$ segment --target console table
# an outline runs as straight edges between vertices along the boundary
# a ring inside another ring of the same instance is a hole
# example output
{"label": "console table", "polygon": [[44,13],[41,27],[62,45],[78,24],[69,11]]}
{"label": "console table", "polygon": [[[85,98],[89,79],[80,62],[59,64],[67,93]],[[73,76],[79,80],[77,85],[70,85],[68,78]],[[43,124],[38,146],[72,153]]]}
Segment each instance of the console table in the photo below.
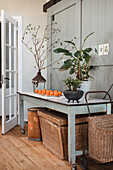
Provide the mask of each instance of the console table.
{"label": "console table", "polygon": [[[51,97],[41,96],[37,94],[33,93],[23,92],[18,92],[19,96],[20,114],[21,124],[23,131],[24,129],[24,101],[30,102],[31,103],[58,111],[68,115],[68,159],[70,164],[74,165],[76,160],[76,156],[82,154],[82,151],[76,151],[75,146],[75,141],[76,136],[75,135],[75,115],[82,114],[87,114],[88,112],[87,106],[86,102],[82,101],[81,101],[78,103],[68,103],[67,100],[64,96],[56,97]],[[107,111],[107,114],[111,114],[111,104],[109,100],[95,99],[93,99],[88,101],[90,109],[90,110],[92,113],[104,111]]]}

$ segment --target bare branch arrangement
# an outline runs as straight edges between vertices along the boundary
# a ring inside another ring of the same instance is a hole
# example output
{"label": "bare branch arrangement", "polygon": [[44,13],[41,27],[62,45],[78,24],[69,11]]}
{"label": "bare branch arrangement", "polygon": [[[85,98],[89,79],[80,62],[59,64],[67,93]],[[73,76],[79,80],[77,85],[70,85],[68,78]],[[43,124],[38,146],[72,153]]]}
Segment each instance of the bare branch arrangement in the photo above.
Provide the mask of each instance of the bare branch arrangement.
{"label": "bare branch arrangement", "polygon": [[[55,48],[55,44],[60,43],[60,39],[57,39],[57,35],[60,31],[60,29],[56,28],[55,30],[54,25],[58,24],[56,22],[52,22],[52,28],[51,25],[47,25],[45,28],[44,32],[43,37],[39,37],[39,33],[40,27],[41,26],[33,27],[31,24],[27,25],[24,31],[22,39],[22,42],[28,49],[33,55],[35,59],[38,70],[38,72],[39,72],[44,69],[56,63],[63,58],[63,56],[59,58],[54,62],[50,64],[45,66],[45,64],[44,66],[46,60],[50,55],[50,53],[52,48]],[[47,40],[49,43],[52,35],[54,37],[53,42],[51,42],[47,47]]]}

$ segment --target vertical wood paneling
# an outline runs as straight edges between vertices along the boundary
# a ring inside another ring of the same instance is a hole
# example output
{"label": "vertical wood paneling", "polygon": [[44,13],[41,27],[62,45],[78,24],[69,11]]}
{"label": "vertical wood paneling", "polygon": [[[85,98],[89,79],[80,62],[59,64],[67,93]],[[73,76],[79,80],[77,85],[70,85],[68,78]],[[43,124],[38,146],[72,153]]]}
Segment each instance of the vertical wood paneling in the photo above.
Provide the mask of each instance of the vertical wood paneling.
{"label": "vertical wood paneling", "polygon": [[105,16],[106,12],[105,3],[107,1],[103,0],[98,0],[97,5],[97,9],[95,9],[95,14],[97,11],[98,16],[97,20],[97,24],[98,28],[97,26],[98,30],[97,29],[98,33],[98,42],[99,44],[103,44],[104,43],[105,31],[105,27],[106,23],[105,25],[106,20],[105,19],[106,17]]}
{"label": "vertical wood paneling", "polygon": [[[82,34],[83,32],[82,36],[83,35],[82,39],[84,39],[89,33],[93,32],[91,29],[91,18],[92,20],[91,15],[91,10],[92,4],[91,6],[92,1],[86,0],[84,1],[83,2],[83,6],[82,11],[83,9],[82,22]],[[87,41],[87,45],[86,43],[85,47],[90,45],[91,44],[90,40],[91,42],[91,39],[88,39]]]}
{"label": "vertical wood paneling", "polygon": [[[96,65],[106,65],[113,64],[113,47],[112,49],[113,41],[113,24],[112,20],[113,12],[113,0],[83,0],[82,3],[82,39],[84,39],[89,33],[94,32],[94,34],[90,37],[86,43],[85,47],[89,47],[90,45],[93,49],[92,54],[91,64]],[[80,37],[80,8],[77,4],[65,10],[55,16],[55,19],[58,23],[58,25],[62,31],[61,36],[60,36],[62,40],[69,39],[74,36]],[[92,82],[92,85],[91,90],[108,90],[113,81],[112,82],[113,72],[113,68],[108,66],[106,67],[96,67],[92,72],[91,70],[91,74],[94,78]],[[60,67],[61,63],[60,64],[60,65],[57,64],[52,67],[52,81],[53,85],[52,88],[55,89],[60,89],[62,90],[64,86],[62,82],[62,79],[64,79],[69,76],[68,72],[59,72],[58,69],[54,69]],[[94,47],[105,43],[109,43],[110,47],[110,50],[109,55],[97,56],[95,56],[94,49]],[[54,61],[58,55],[52,54],[53,58]],[[111,90],[111,94],[113,99],[113,90]],[[77,46],[79,44],[79,40],[78,39],[78,43]]]}
{"label": "vertical wood paneling", "polygon": [[[55,26],[61,30],[61,31],[62,32],[57,35],[57,38],[60,38],[60,42],[65,42],[63,41],[74,39],[72,38],[77,37],[76,44],[79,48],[80,44],[80,2],[77,2],[77,3],[69,7],[58,13],[54,16],[55,18],[55,22],[57,22],[57,26]],[[57,63],[51,66],[52,80],[52,89],[57,89],[62,90],[64,89],[64,85],[62,80],[66,79],[69,75],[69,71],[65,71],[61,72],[59,70],[60,66],[63,65],[63,61],[70,57],[67,57],[65,56],[63,60],[61,60]],[[57,59],[61,57],[61,55],[59,54],[55,54],[53,51],[52,54],[52,62],[56,61]],[[63,46],[57,44],[55,48],[60,47],[60,48],[64,48],[66,45],[66,43],[63,43]],[[72,47],[70,44],[69,49],[73,48]],[[54,39],[54,37],[52,37],[52,42]],[[53,48],[52,50],[54,50]]]}
{"label": "vertical wood paneling", "polygon": [[[112,20],[113,12],[112,8],[113,6],[113,1],[111,0],[84,0],[83,3],[83,36],[84,36],[90,32],[94,31],[94,35],[87,41],[86,46],[90,45],[94,50],[94,46],[96,46],[100,44],[109,43],[110,47],[110,51],[109,55],[99,56],[95,56],[93,50],[92,55],[91,63],[95,65],[104,65],[113,64],[113,50],[112,46],[113,42],[113,24]],[[93,82],[92,80],[92,85],[91,90],[108,90],[110,86],[112,83],[113,72],[113,68],[108,66],[109,67],[96,67],[91,73],[94,78]],[[113,96],[113,90],[110,91],[111,95]],[[100,95],[97,97],[101,97]]]}

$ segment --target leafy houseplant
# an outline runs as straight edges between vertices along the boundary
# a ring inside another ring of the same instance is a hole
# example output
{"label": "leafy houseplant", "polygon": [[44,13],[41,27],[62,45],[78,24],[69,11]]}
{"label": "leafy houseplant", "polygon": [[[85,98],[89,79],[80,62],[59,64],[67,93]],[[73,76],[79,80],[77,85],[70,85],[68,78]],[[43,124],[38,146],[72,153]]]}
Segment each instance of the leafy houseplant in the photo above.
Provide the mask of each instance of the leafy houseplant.
{"label": "leafy houseplant", "polygon": [[[84,46],[86,41],[89,37],[90,36],[94,33],[93,32],[91,33],[84,39],[83,43],[79,49],[77,48],[75,42],[74,44],[74,40],[70,41],[64,41],[64,42],[69,44],[73,47],[70,49],[62,48],[58,48],[53,51],[58,54],[61,53],[66,56],[69,56],[69,60],[68,58],[60,68],[59,70],[62,71],[68,70],[69,68],[69,73],[71,74],[75,74],[75,78],[83,81],[84,80],[88,80],[91,76],[89,75],[89,71],[94,67],[91,65],[89,65],[89,62],[91,58],[90,52],[92,51],[92,48],[85,48],[84,50]],[[76,40],[76,37],[75,38]]]}
{"label": "leafy houseplant", "polygon": [[63,80],[63,81],[68,88],[68,90],[73,90],[76,91],[79,87],[80,89],[80,86],[82,82],[83,81],[81,81],[77,79],[74,80],[73,78],[69,77],[65,80]]}
{"label": "leafy houseplant", "polygon": [[71,99],[72,101],[73,99],[73,103],[75,99],[78,103],[79,101],[79,100],[83,95],[83,91],[82,90],[78,90],[78,88],[80,88],[82,81],[77,79],[74,79],[70,77],[69,77],[65,80],[63,80],[63,81],[68,88],[69,89],[64,91],[64,95],[68,100],[69,103]]}
{"label": "leafy houseplant", "polygon": [[[55,53],[60,54],[60,53],[64,56],[69,56],[69,57],[60,68],[59,70],[62,71],[69,70],[70,75],[75,74],[75,79],[73,79],[70,77],[65,80],[64,79],[64,83],[68,86],[69,90],[64,91],[64,94],[66,98],[68,98],[69,102],[71,100],[77,100],[78,103],[78,101],[83,95],[83,91],[81,90],[77,90],[77,88],[81,86],[82,81],[87,80],[91,77],[92,78],[89,74],[89,71],[94,67],[91,65],[89,65],[89,62],[91,58],[90,52],[92,51],[92,48],[85,48],[84,50],[84,46],[86,41],[93,33],[92,31],[83,41],[83,43],[78,49],[74,41],[74,40],[69,41],[65,41],[63,42],[68,43],[68,46],[65,47],[65,48],[58,48],[54,50]],[[71,45],[71,49],[69,49],[70,46],[69,45]],[[75,39],[76,41],[76,36]],[[68,47],[68,49],[67,48]]]}

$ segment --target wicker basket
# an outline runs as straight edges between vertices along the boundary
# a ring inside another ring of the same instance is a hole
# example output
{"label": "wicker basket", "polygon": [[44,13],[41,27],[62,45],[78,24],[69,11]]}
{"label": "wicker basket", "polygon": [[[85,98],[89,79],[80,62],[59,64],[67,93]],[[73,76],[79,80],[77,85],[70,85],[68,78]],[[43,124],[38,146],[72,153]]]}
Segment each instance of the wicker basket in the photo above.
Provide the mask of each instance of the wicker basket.
{"label": "wicker basket", "polygon": [[112,161],[113,161],[113,116],[112,114],[110,115],[106,115],[98,117],[97,116],[93,117],[94,118],[89,117],[89,126],[88,130],[89,142],[89,156],[94,159],[100,162],[101,163],[106,163]]}
{"label": "wicker basket", "polygon": [[[37,112],[40,117],[41,130],[42,134],[43,143],[46,147],[47,148],[61,159],[63,159],[67,160],[68,156],[68,122],[67,115],[60,113],[61,112],[52,111],[45,109]],[[84,115],[77,115],[76,118],[76,150],[81,150],[88,149],[88,143],[87,139],[88,133],[88,114]],[[102,112],[101,114],[103,114]]]}

